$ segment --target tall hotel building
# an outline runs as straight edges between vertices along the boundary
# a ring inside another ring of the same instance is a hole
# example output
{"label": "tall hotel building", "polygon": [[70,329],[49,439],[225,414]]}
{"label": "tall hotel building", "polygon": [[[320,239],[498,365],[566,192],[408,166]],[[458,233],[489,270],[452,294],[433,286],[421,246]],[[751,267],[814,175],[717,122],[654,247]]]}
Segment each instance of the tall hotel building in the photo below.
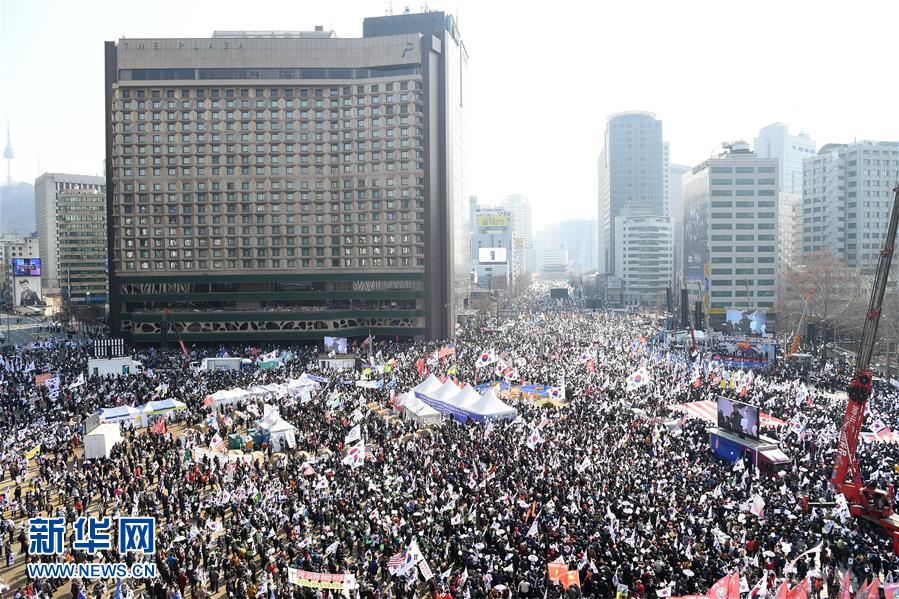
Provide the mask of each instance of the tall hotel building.
{"label": "tall hotel building", "polygon": [[106,43],[107,179],[110,315],[113,330],[136,342],[155,342],[165,334],[188,341],[293,340],[333,336],[394,335],[406,338],[438,338],[452,336],[457,315],[467,303],[469,268],[468,209],[465,190],[464,109],[467,54],[452,16],[441,12],[366,18],[361,39],[340,39],[318,27],[313,32],[217,32],[209,39],[127,39]]}
{"label": "tall hotel building", "polygon": [[716,328],[722,323],[728,310],[762,310],[768,315],[768,332],[773,332],[774,311],[777,304],[778,245],[777,241],[778,219],[777,203],[779,183],[779,166],[777,158],[761,158],[751,151],[747,143],[740,141],[730,145],[727,151],[698,165],[683,176],[684,228],[684,279],[695,299],[699,299],[699,291],[710,296],[706,298],[710,319]]}

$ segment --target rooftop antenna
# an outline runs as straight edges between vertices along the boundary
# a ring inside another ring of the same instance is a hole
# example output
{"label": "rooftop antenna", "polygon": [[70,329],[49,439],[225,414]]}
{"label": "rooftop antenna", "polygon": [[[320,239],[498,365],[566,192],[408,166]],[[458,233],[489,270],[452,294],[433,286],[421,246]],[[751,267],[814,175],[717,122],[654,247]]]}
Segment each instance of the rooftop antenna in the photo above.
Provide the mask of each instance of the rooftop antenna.
{"label": "rooftop antenna", "polygon": [[3,154],[3,156],[6,161],[7,171],[7,185],[12,185],[11,168],[11,160],[16,156],[11,145],[10,136],[10,130],[9,119],[7,116],[7,142]]}

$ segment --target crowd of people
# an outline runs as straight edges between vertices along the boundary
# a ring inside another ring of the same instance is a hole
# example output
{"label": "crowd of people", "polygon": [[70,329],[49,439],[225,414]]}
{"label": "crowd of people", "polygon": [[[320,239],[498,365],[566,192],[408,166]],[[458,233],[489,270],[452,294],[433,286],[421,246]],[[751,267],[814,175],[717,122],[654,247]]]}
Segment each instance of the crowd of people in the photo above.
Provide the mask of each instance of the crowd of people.
{"label": "crowd of people", "polygon": [[[342,592],[292,584],[289,570],[352,575],[356,585],[344,594],[361,597],[662,597],[704,594],[722,577],[739,571],[745,593],[774,594],[786,578],[791,589],[808,581],[808,593],[835,596],[847,567],[855,590],[868,579],[890,582],[899,570],[888,536],[834,508],[804,506],[835,501],[829,483],[850,371],[836,363],[802,372],[780,361],[755,373],[751,384],[698,349],[675,349],[660,342],[657,322],[647,315],[592,311],[533,292],[515,300],[518,319],[473,321],[459,328],[452,351],[436,356],[450,341],[405,343],[375,338],[360,353],[389,368],[351,375],[383,379],[379,389],[344,385],[347,375],[320,368],[319,348],[298,346],[277,350],[291,358],[279,368],[205,372],[184,367],[182,352],[135,348],[144,371],[116,377],[85,377],[90,343],[51,342],[19,350],[0,364],[0,565],[7,596],[112,598],[116,581],[29,579],[21,566],[26,561],[114,562],[152,559],[158,567],[157,577],[125,582],[123,595],[163,599],[195,597],[319,597]],[[504,378],[513,385],[535,383],[564,388],[564,401],[538,406],[529,398],[506,399],[518,412],[516,419],[465,423],[449,420],[424,432],[413,420],[382,417],[382,408],[398,409],[396,395],[411,389],[430,373],[475,385]],[[792,460],[779,477],[764,476],[749,462],[728,463],[711,455],[707,423],[670,410],[675,405],[721,395],[736,397],[789,424],[764,430]],[[156,554],[145,558],[108,551],[92,556],[68,547],[64,556],[29,556],[28,518],[64,515],[68,523],[87,516],[143,515],[156,517]],[[294,448],[263,447],[263,460],[194,459],[192,449],[252,428],[264,407],[254,399],[213,410],[205,398],[218,390],[287,381],[304,373],[325,379],[307,400],[288,395],[266,398],[297,430]],[[81,458],[86,422],[99,408],[139,404],[164,397],[183,401],[188,408],[168,415],[167,429],[127,427],[108,458],[85,460]],[[884,488],[896,481],[897,446],[873,441],[859,446],[863,474]],[[877,382],[868,417],[899,431],[896,388]],[[369,455],[360,468],[344,464],[348,434],[358,424]],[[192,348],[191,360],[207,355],[260,356],[272,347]],[[577,573],[577,584],[560,584],[547,576],[551,562]],[[424,566],[396,569],[396,556],[410,555],[415,546]],[[43,372],[59,376],[58,394],[34,381]],[[506,365],[479,367],[479,357],[493,349]],[[645,375],[637,386],[630,376],[641,368]]]}

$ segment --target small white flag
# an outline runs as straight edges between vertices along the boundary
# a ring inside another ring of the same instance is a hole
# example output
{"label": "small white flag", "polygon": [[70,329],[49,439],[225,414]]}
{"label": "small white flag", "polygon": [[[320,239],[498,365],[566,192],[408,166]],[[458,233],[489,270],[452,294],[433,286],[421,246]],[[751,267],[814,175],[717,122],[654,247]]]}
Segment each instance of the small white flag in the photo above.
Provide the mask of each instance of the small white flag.
{"label": "small white flag", "polygon": [[528,531],[527,534],[528,537],[536,536],[538,533],[538,523],[542,514],[538,513]]}
{"label": "small white flag", "polygon": [[348,445],[360,439],[361,437],[361,425],[358,424],[352,428],[349,433],[345,438],[345,444]]}

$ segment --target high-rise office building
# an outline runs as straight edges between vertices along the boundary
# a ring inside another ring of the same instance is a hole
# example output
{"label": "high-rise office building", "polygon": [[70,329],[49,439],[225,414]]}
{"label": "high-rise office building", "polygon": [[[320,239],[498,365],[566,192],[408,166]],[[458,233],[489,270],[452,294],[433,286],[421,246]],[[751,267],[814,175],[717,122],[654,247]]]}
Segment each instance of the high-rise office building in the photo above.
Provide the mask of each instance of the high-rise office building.
{"label": "high-rise office building", "polygon": [[58,292],[63,299],[76,303],[105,303],[107,299],[107,235],[105,181],[104,177],[55,173],[46,173],[37,178],[35,185],[35,216],[42,260],[42,284],[45,291],[51,294]]}
{"label": "high-rise office building", "polygon": [[899,142],[862,141],[850,144],[825,144],[817,154],[804,162],[803,229],[802,251],[804,261],[819,252],[832,252],[849,266],[868,274],[876,270],[888,222],[893,199],[892,189],[899,183]]}
{"label": "high-rise office building", "polygon": [[469,277],[469,237],[464,148],[467,54],[453,17],[441,12],[366,18],[361,39],[340,39],[319,27],[313,32],[217,32],[207,39],[127,39],[106,43],[106,82],[110,307],[112,329],[136,341],[158,341],[165,332],[189,341],[317,339],[324,336],[392,335],[437,338],[453,335],[457,313],[466,303]]}
{"label": "high-rise office building", "polygon": [[815,154],[816,144],[806,132],[791,136],[786,125],[782,123],[774,123],[759,130],[759,135],[755,138],[753,148],[757,156],[761,158],[774,158],[778,160],[778,166],[780,170],[780,178],[779,188],[782,193],[790,193],[801,194],[803,189],[803,161]]}
{"label": "high-rise office building", "polygon": [[502,200],[501,207],[512,213],[514,226],[514,247],[515,259],[519,273],[523,274],[536,272],[536,255],[534,247],[534,242],[531,204],[529,200],[520,194],[513,194]]}
{"label": "high-rise office building", "polygon": [[[639,291],[638,295],[650,304],[656,295],[671,285],[673,274],[671,256],[673,240],[669,234],[666,243],[644,246],[641,250],[641,266],[637,268],[624,267],[632,261],[618,254],[625,247],[617,235],[633,230],[627,219],[640,216],[639,222],[633,223],[634,230],[646,228],[650,224],[643,217],[670,219],[669,196],[669,165],[670,147],[663,141],[662,122],[649,112],[625,112],[608,117],[603,148],[598,163],[598,247],[599,273],[619,279],[624,289],[630,287]],[[670,232],[670,221],[666,227],[653,219],[652,225]],[[660,284],[657,289],[648,289],[649,282]],[[659,256],[649,256],[652,251],[659,251]],[[635,236],[630,238],[628,243],[637,240]],[[651,268],[659,268],[650,274]]]}
{"label": "high-rise office building", "polygon": [[728,309],[757,309],[767,312],[769,321],[774,321],[773,311],[776,304],[776,285],[778,266],[777,211],[778,187],[778,160],[757,157],[745,142],[736,142],[725,152],[700,164],[684,176],[684,278],[696,300],[700,296],[697,287],[708,289],[709,316],[713,320],[722,321]]}
{"label": "high-rise office building", "polygon": [[803,187],[803,161],[815,154],[816,144],[806,132],[791,136],[786,125],[782,123],[775,123],[761,129],[754,141],[754,151],[759,158],[773,158],[778,160],[780,187],[778,202],[778,242],[781,267],[779,271],[781,277],[786,276],[788,269],[798,265],[801,260],[802,230],[802,206],[801,198]]}
{"label": "high-rise office building", "polygon": [[669,151],[662,138],[662,122],[649,112],[627,112],[613,115],[608,118],[603,147],[598,163],[598,217],[599,267],[600,273],[620,276],[615,270],[617,264],[615,234],[615,219],[622,216],[650,216],[667,217],[669,213],[667,202],[669,192],[667,188]]}
{"label": "high-rise office building", "polygon": [[669,164],[669,212],[672,223],[674,259],[673,284],[675,289],[681,288],[682,284],[683,260],[683,222],[684,218],[683,203],[683,176],[693,169],[687,165]]}

